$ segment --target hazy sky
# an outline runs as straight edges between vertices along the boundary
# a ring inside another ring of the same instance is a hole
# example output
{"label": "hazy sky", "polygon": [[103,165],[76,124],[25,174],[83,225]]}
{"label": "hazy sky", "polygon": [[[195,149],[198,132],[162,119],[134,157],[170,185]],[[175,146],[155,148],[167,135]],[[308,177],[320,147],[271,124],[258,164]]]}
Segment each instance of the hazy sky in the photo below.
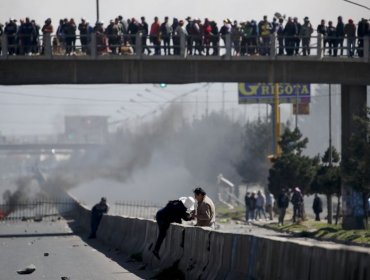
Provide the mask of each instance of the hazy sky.
{"label": "hazy sky", "polygon": [[[276,12],[290,16],[296,16],[301,20],[307,15],[316,26],[322,18],[335,21],[338,15],[342,15],[345,20],[352,18],[356,21],[362,17],[370,18],[370,12],[365,9],[340,0],[313,0],[309,1],[287,0],[280,1],[260,0],[251,1],[249,0],[232,0],[226,1],[204,0],[171,1],[167,0],[126,1],[122,0],[100,0],[100,19],[106,22],[120,13],[124,18],[146,16],[149,22],[156,15],[162,18],[167,15],[171,17],[175,16],[183,19],[189,16],[202,18],[207,17],[220,22],[225,18],[244,20],[253,18],[259,20],[265,14],[270,17]],[[0,22],[4,22],[11,17],[20,18],[28,16],[35,19],[41,23],[47,18],[51,17],[55,23],[59,18],[72,17],[77,20],[82,16],[88,18],[91,22],[95,22],[96,18],[96,0],[65,0],[61,1],[39,0],[1,0],[0,18]],[[354,2],[356,2],[370,7],[370,0],[359,0]]]}

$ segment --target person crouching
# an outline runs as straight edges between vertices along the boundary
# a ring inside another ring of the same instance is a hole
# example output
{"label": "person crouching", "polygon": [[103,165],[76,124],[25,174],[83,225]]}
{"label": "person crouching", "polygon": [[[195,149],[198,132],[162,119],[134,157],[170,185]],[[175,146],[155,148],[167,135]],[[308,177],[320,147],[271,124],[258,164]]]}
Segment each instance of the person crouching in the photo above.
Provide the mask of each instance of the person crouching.
{"label": "person crouching", "polygon": [[182,220],[189,221],[193,219],[191,211],[194,211],[194,206],[195,202],[194,198],[190,197],[181,197],[177,200],[169,201],[165,207],[159,210],[156,214],[156,219],[159,231],[157,239],[153,252],[152,252],[156,258],[160,259],[159,252],[164,239],[165,239],[168,229],[171,223],[177,223],[181,224]]}

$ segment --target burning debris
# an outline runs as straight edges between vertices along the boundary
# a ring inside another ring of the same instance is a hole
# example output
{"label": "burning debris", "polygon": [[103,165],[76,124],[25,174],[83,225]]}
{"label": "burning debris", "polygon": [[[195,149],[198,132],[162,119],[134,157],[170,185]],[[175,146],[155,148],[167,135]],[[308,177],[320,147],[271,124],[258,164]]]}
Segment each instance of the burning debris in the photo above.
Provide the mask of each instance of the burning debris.
{"label": "burning debris", "polygon": [[41,191],[39,186],[33,179],[33,177],[24,177],[17,179],[15,183],[18,188],[13,192],[6,190],[2,195],[4,203],[0,209],[0,220],[4,219],[14,212],[18,210],[23,209],[29,204],[34,201],[38,201],[45,200],[47,196],[44,192]]}

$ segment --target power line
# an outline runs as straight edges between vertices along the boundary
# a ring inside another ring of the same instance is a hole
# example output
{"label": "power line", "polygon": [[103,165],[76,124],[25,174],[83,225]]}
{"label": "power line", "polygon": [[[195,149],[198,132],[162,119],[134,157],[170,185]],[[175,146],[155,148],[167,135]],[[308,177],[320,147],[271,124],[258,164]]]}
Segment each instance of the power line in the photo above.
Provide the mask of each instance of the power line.
{"label": "power line", "polygon": [[355,5],[359,6],[368,10],[370,10],[370,8],[366,6],[347,0],[344,0],[344,1],[352,4]]}

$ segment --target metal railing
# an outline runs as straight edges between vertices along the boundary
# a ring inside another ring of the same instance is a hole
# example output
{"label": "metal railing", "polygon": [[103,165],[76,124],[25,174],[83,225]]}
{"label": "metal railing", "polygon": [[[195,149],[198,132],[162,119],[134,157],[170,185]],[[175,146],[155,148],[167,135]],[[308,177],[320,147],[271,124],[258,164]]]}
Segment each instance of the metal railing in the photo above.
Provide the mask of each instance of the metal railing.
{"label": "metal railing", "polygon": [[2,34],[1,39],[0,58],[10,58],[17,56],[43,57],[48,58],[67,56],[81,56],[93,59],[103,56],[144,58],[149,57],[162,57],[166,56],[182,58],[189,57],[220,57],[226,59],[256,56],[254,57],[304,56],[321,59],[330,56],[343,58],[356,59],[369,62],[370,46],[370,37],[342,38],[325,37],[320,34],[308,37],[300,36],[278,36],[274,34],[267,36],[246,36],[242,34],[210,35],[172,35],[167,37],[144,35],[140,32],[136,34],[114,35],[109,35],[99,32],[95,32],[88,35],[62,36],[47,34],[38,37],[9,35]]}
{"label": "metal railing", "polygon": [[41,200],[29,201],[14,203],[10,203],[0,204],[0,221],[18,221],[20,220],[25,221],[32,220],[37,221],[46,220],[50,221],[62,216],[68,216],[69,212],[74,210],[76,205],[74,201],[66,199],[67,200]]}
{"label": "metal railing", "polygon": [[146,201],[130,201],[132,202],[127,201],[123,202],[124,201],[120,202],[116,202],[113,206],[110,212],[113,214],[124,216],[139,218],[150,219],[155,219],[155,216],[158,210],[165,206],[159,203],[155,203]]}

